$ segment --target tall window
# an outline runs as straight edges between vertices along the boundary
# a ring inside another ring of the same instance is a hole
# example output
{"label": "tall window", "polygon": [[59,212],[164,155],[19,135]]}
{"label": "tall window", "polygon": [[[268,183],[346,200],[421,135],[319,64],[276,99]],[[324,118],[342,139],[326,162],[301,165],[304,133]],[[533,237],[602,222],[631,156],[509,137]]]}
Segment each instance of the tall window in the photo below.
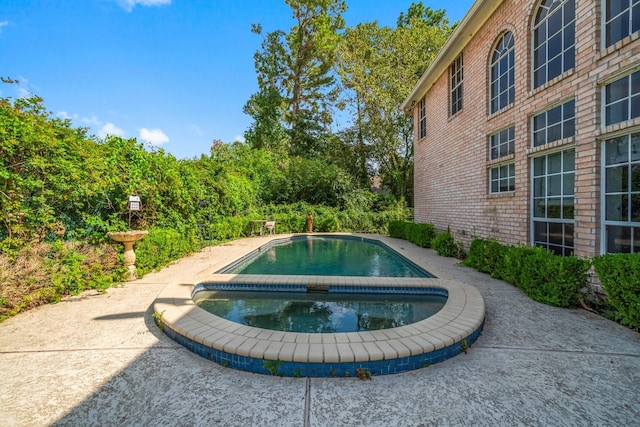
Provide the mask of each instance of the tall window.
{"label": "tall window", "polygon": [[541,246],[559,255],[570,255],[574,249],[574,206],[575,150],[571,149],[542,156],[533,159],[533,239],[534,244]]}
{"label": "tall window", "polygon": [[630,253],[640,253],[640,133],[631,134],[604,141],[604,186],[605,234],[604,239],[606,252],[611,253],[619,252]]}
{"label": "tall window", "polygon": [[535,16],[533,31],[533,84],[535,88],[549,81],[575,66],[575,0],[542,0],[538,7]]}
{"label": "tall window", "polygon": [[605,94],[605,125],[613,124],[632,119],[640,116],[640,70],[636,72],[606,85],[604,90]]}
{"label": "tall window", "polygon": [[495,47],[491,62],[490,105],[490,112],[494,113],[514,102],[515,95],[514,68],[514,40],[511,32],[507,32],[501,38]]}
{"label": "tall window", "polygon": [[450,115],[453,116],[462,109],[463,105],[463,55],[461,53],[450,66]]}
{"label": "tall window", "polygon": [[574,136],[575,132],[575,99],[537,115],[533,119],[533,146],[535,147],[568,137]]}
{"label": "tall window", "polygon": [[419,113],[419,137],[420,139],[425,137],[426,135],[426,96],[420,100],[418,109]]}
{"label": "tall window", "polygon": [[605,0],[605,40],[606,46],[610,46],[618,41],[635,32],[640,30],[640,0]]}
{"label": "tall window", "polygon": [[[515,191],[515,162],[512,161],[508,163],[504,163],[494,166],[489,169],[489,190],[490,194],[506,193]],[[510,127],[490,136],[489,141],[489,159],[494,160],[514,154],[514,139],[515,127]]]}

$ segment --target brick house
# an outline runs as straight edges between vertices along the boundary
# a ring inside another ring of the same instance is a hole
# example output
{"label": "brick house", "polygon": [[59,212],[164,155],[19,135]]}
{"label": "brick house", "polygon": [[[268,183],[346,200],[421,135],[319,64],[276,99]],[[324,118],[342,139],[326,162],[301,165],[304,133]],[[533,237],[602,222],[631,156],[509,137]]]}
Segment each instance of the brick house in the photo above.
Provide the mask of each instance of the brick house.
{"label": "brick house", "polygon": [[457,240],[469,243],[473,236],[494,237],[504,243],[538,244],[557,253],[590,257],[609,252],[640,252],[640,0],[477,0],[400,108],[414,117],[415,222],[432,223],[441,230],[449,226]]}

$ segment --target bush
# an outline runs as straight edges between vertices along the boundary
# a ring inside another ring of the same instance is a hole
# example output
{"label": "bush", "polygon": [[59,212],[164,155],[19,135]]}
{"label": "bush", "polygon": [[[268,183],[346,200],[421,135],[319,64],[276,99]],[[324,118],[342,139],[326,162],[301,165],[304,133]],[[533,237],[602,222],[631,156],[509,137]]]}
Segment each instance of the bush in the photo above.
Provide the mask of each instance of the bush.
{"label": "bush", "polygon": [[479,238],[472,241],[469,248],[468,258],[462,263],[481,272],[490,274],[493,278],[503,278],[503,273],[505,269],[505,257],[508,247],[501,245],[497,240],[493,239],[488,240]]}
{"label": "bush", "polygon": [[461,243],[455,241],[454,237],[451,233],[449,228],[447,228],[447,231],[440,233],[434,238],[432,242],[432,246],[439,256],[462,258],[464,255],[464,251]]}
{"label": "bush", "polygon": [[590,267],[590,261],[570,256],[562,257],[554,254],[541,247],[527,247],[519,246],[510,248],[506,253],[504,279],[521,289],[533,300],[549,305],[561,307],[577,306],[581,289],[587,286],[588,282],[587,272]]}
{"label": "bush", "polygon": [[406,221],[390,221],[389,223],[388,232],[391,237],[399,238],[407,240],[419,246],[428,248],[431,247],[433,240],[436,234],[433,224],[414,223]]}
{"label": "bush", "polygon": [[135,247],[136,259],[136,271],[138,275],[142,275],[161,267],[167,265],[173,261],[187,254],[198,250],[199,246],[195,236],[170,229],[151,229],[148,235],[137,243]]}
{"label": "bush", "polygon": [[607,293],[607,298],[609,303],[617,312],[622,323],[636,329],[640,329],[640,253],[633,254],[609,254],[600,256],[593,259],[594,268],[603,286]]}
{"label": "bush", "polygon": [[474,239],[470,246],[468,259],[464,261],[465,265],[490,274],[494,277],[503,279],[521,289],[533,300],[550,305],[562,307],[568,307],[577,305],[581,290],[588,285],[588,271],[590,267],[590,261],[571,256],[563,257],[558,256],[540,247],[510,246],[502,245],[495,240],[479,239]]}

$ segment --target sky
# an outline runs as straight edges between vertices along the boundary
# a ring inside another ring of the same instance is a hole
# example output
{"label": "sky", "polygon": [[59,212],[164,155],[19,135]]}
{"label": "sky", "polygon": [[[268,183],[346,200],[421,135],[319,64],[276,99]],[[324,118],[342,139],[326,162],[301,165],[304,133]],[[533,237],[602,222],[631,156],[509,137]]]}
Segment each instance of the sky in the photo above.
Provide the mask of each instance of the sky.
{"label": "sky", "polygon": [[[87,127],[90,133],[101,138],[108,134],[130,138],[135,137],[149,146],[160,147],[180,159],[198,157],[209,152],[213,139],[229,142],[242,140],[244,132],[251,126],[252,119],[242,111],[247,99],[258,90],[253,55],[260,47],[264,34],[278,29],[288,32],[293,25],[291,11],[284,0],[0,0],[0,76],[19,80],[20,86],[0,84],[0,96],[14,98],[31,94],[40,96],[53,116],[70,119],[74,127]],[[348,9],[344,16],[348,28],[363,22],[377,21],[381,25],[394,26],[400,13],[405,12],[414,0],[347,0]],[[424,4],[434,9],[445,9],[450,22],[461,21],[474,0],[423,0]],[[251,32],[251,23],[261,23],[263,30],[262,37]]]}

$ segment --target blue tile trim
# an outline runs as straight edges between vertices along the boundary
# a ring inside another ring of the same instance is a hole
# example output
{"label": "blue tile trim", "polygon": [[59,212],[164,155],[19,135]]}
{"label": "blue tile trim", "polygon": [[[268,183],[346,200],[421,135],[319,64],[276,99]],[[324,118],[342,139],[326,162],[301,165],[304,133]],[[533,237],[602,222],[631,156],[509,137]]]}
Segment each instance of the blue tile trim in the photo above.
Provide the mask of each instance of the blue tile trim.
{"label": "blue tile trim", "polygon": [[270,284],[254,284],[232,283],[201,283],[194,286],[194,290],[192,292],[192,296],[201,291],[260,291],[283,292],[306,292],[307,288],[306,285],[292,285]]}
{"label": "blue tile trim", "polygon": [[448,297],[448,290],[441,288],[431,288],[409,287],[396,287],[386,286],[376,287],[370,286],[336,285],[334,286],[329,286],[329,293],[343,293],[354,294],[358,293],[367,294],[401,294],[424,295],[428,295]]}
{"label": "blue tile trim", "polygon": [[[290,377],[356,377],[358,369],[363,369],[374,376],[392,374],[418,369],[440,362],[462,353],[462,341],[439,350],[409,357],[371,362],[313,363],[274,361],[236,355],[217,350],[194,341],[181,335],[165,325],[164,332],[172,339],[198,355],[215,362],[223,366],[250,372],[264,374],[272,374]],[[471,347],[481,334],[484,325],[484,321],[475,331],[465,338],[467,347]]]}

